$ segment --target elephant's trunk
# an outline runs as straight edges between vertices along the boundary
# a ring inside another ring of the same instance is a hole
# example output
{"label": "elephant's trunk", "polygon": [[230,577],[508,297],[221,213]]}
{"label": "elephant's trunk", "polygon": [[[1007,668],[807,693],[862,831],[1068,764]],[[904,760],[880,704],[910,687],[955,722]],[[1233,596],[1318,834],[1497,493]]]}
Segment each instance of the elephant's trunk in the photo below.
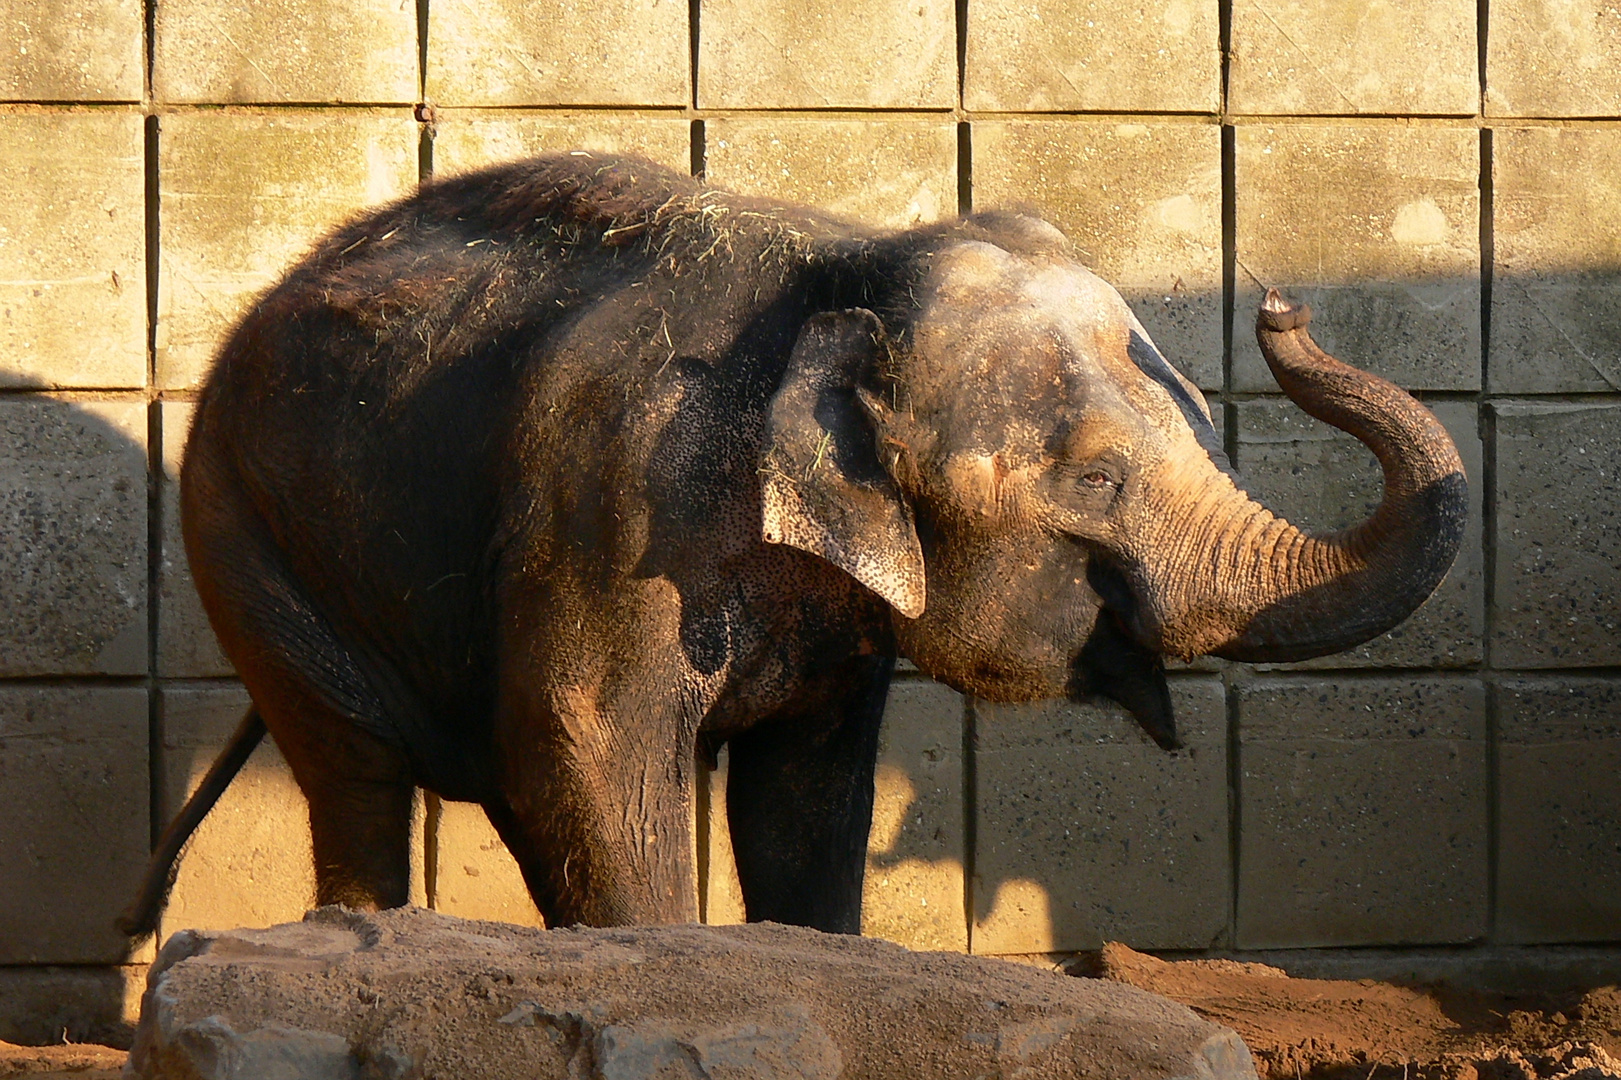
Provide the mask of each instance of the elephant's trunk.
{"label": "elephant's trunk", "polygon": [[1309,307],[1288,305],[1275,290],[1269,290],[1258,315],[1257,336],[1264,356],[1283,391],[1307,413],[1355,436],[1375,453],[1384,471],[1384,496],[1375,514],[1359,524],[1334,534],[1313,536],[1276,517],[1212,470],[1218,484],[1205,481],[1206,494],[1178,524],[1177,545],[1203,545],[1195,560],[1208,572],[1184,575],[1181,589],[1159,590],[1160,648],[1173,655],[1211,654],[1246,662],[1284,662],[1328,654],[1362,643],[1400,623],[1430,595],[1452,564],[1461,540],[1467,513],[1467,484],[1460,458],[1448,434],[1426,408],[1388,381],[1345,365],[1322,351],[1308,335]]}

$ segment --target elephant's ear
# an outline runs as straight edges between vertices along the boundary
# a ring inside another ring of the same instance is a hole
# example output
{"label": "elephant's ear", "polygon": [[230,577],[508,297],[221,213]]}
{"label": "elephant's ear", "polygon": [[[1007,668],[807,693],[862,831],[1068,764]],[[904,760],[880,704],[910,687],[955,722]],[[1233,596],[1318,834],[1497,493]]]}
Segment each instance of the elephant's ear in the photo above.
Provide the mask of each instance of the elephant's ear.
{"label": "elephant's ear", "polygon": [[831,562],[884,599],[903,615],[913,619],[922,614],[925,602],[923,556],[908,504],[878,459],[873,426],[857,399],[857,380],[881,351],[882,326],[875,314],[863,308],[815,315],[802,327],[782,382],[770,406],[761,469],[764,541],[797,547]]}

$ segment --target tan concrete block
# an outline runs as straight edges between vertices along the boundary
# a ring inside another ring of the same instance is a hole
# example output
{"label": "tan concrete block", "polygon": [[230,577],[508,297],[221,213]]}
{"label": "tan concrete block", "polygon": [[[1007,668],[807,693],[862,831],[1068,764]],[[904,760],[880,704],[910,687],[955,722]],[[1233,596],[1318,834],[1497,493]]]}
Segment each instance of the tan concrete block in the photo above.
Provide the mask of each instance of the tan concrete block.
{"label": "tan concrete block", "polygon": [[0,113],[0,186],[9,196],[0,206],[0,386],[73,387],[143,387],[146,382],[144,139],[141,117],[135,113],[101,111]]}
{"label": "tan concrete block", "polygon": [[144,70],[142,4],[133,0],[32,0],[26,3],[9,3],[0,14],[0,100],[139,101],[143,92]]}
{"label": "tan concrete block", "polygon": [[902,679],[892,684],[883,721],[875,782],[875,803],[865,876],[862,917],[862,935],[884,938],[915,949],[967,952],[968,936],[965,906],[962,742],[963,738],[963,698],[946,686],[922,679]]}
{"label": "tan concrete block", "polygon": [[439,105],[686,105],[691,101],[688,7],[668,0],[572,0],[538,5],[516,0],[449,0],[429,5],[426,95]]}
{"label": "tan concrete block", "polygon": [[1493,280],[1487,385],[1496,393],[1613,392],[1621,388],[1621,131],[1609,127],[1497,129],[1492,140],[1494,209]]}
{"label": "tan concrete block", "polygon": [[681,116],[604,111],[572,113],[445,109],[438,112],[433,143],[433,165],[435,176],[449,175],[540,153],[580,150],[639,155],[682,172],[689,172],[691,161],[691,122]]}
{"label": "tan concrete block", "polygon": [[1571,667],[1621,664],[1621,470],[1621,405],[1601,399],[1588,403],[1497,403],[1492,406],[1496,421],[1496,571],[1492,658],[1497,665],[1519,667]]}
{"label": "tan concrete block", "polygon": [[155,14],[153,91],[157,101],[195,103],[410,103],[418,98],[418,49],[415,7],[392,0],[278,0],[243,5],[224,0],[163,0]]}
{"label": "tan concrete block", "polygon": [[1006,111],[1160,111],[1217,112],[1220,96],[1219,18],[1216,5],[1188,0],[976,0],[968,9],[965,102],[968,109]]}
{"label": "tan concrete block", "polygon": [[698,106],[706,108],[949,108],[956,104],[955,16],[952,0],[840,0],[809,4],[788,0],[704,0],[699,27]]}
{"label": "tan concrete block", "polygon": [[1496,690],[1499,744],[1497,754],[1499,825],[1497,940],[1516,943],[1614,941],[1621,926],[1621,749],[1621,682],[1614,678],[1549,677],[1505,680]]}
{"label": "tan concrete block", "polygon": [[418,169],[417,126],[407,110],[274,110],[176,114],[162,118],[160,158],[160,211],[163,230],[157,342],[158,384],[166,388],[194,387],[202,380],[228,330],[260,291],[275,282],[320,236],[364,208],[407,194],[416,186]]}
{"label": "tan concrete block", "polygon": [[1020,706],[975,705],[977,811],[972,948],[976,954],[1045,953],[1095,948],[1112,939],[1143,948],[1206,948],[1227,933],[1230,898],[1225,708],[1222,684],[1215,677],[1191,675],[1171,679],[1172,699],[1185,749],[1169,754],[1152,744],[1126,712],[1111,703],[1085,706],[1059,701]]}
{"label": "tan concrete block", "polygon": [[732,925],[746,922],[746,912],[730,836],[726,805],[729,752],[723,747],[718,756],[717,768],[708,771],[706,788],[707,798],[698,806],[701,912],[704,923],[711,925]]}
{"label": "tan concrete block", "polygon": [[234,675],[234,667],[221,651],[198,595],[191,575],[181,533],[179,479],[184,449],[194,408],[191,402],[165,401],[160,404],[162,436],[161,515],[161,553],[157,578],[158,628],[157,665],[158,675],[188,677]]}
{"label": "tan concrete block", "polygon": [[1037,210],[1071,238],[1081,261],[1122,292],[1162,352],[1201,386],[1218,389],[1222,384],[1223,352],[1220,129],[1213,124],[1011,120],[974,122],[972,132],[975,210],[1028,206]]}
{"label": "tan concrete block", "polygon": [[[149,966],[133,965],[0,967],[0,1041],[21,1045],[44,1046],[63,1041],[121,1047],[131,1045]],[[95,1077],[95,1073],[75,1075]]]}
{"label": "tan concrete block", "polygon": [[[226,929],[298,921],[315,902],[315,883],[306,802],[273,739],[266,739],[249,759],[194,834],[185,851],[161,926],[164,938],[180,929]],[[250,702],[240,685],[166,685],[159,691],[162,777],[160,819],[166,823],[177,814],[223,748]]]}
{"label": "tan concrete block", "polygon": [[114,964],[151,959],[150,950],[130,956],[128,943],[112,922],[136,892],[144,869],[150,840],[147,692],[139,687],[0,685],[0,882],[0,964]]}
{"label": "tan concrete block", "polygon": [[106,674],[137,675],[147,671],[147,589],[146,404],[141,401],[66,401],[35,395],[0,398],[0,613],[0,675]]}
{"label": "tan concrete block", "polygon": [[1365,4],[1348,4],[1334,0],[1237,0],[1233,7],[1229,108],[1236,112],[1266,114],[1475,114],[1479,104],[1476,32],[1477,9],[1474,0],[1394,0]]}
{"label": "tan concrete block", "polygon": [[529,895],[516,862],[479,806],[471,803],[441,802],[436,831],[436,868],[433,906],[439,911],[465,918],[493,920],[543,928],[544,922]]}
{"label": "tan concrete block", "polygon": [[1615,116],[1621,113],[1621,21],[1613,4],[1562,0],[1496,0],[1490,5],[1487,44],[1485,111],[1488,116]]}
{"label": "tan concrete block", "polygon": [[1462,942],[1482,937],[1487,929],[1487,810],[1485,688],[1473,678],[1357,678],[1298,676],[1250,682],[1237,688],[1240,759],[1237,943],[1241,949]]}
{"label": "tan concrete block", "polygon": [[[1237,403],[1239,422],[1235,466],[1243,474],[1250,494],[1297,526],[1318,533],[1335,531],[1361,522],[1376,509],[1383,493],[1382,472],[1373,454],[1352,437],[1314,420],[1288,401],[1265,399]],[[1483,660],[1485,625],[1483,575],[1483,493],[1487,484],[1476,408],[1472,403],[1443,401],[1430,406],[1458,446],[1470,484],[1469,515],[1464,541],[1452,570],[1430,598],[1401,625],[1370,642],[1348,651],[1287,667],[1462,667]]]}
{"label": "tan concrete block", "polygon": [[1480,377],[1479,212],[1479,143],[1474,128],[1331,124],[1244,126],[1236,128],[1236,197],[1237,289],[1234,329],[1233,384],[1240,391],[1270,391],[1276,387],[1254,341],[1254,316],[1266,286],[1276,286],[1292,299],[1308,301],[1316,312],[1311,328],[1317,342],[1340,358],[1411,389],[1477,389]]}
{"label": "tan concrete block", "polygon": [[742,193],[814,205],[844,218],[898,228],[954,216],[958,208],[956,124],[946,120],[768,119],[716,119],[706,123],[706,177],[710,182]]}

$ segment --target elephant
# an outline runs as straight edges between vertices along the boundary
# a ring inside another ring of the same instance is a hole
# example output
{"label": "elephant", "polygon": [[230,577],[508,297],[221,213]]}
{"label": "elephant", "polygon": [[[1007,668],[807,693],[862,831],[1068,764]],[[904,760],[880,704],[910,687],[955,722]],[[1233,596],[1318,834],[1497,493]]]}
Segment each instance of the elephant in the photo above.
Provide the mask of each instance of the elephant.
{"label": "elephant", "polygon": [[1284,392],[1307,412],[1360,438],[1383,464],[1385,495],[1368,520],[1334,535],[1308,535],[1248,496],[1227,461],[1202,394],[1163,357],[1119,293],[1085,268],[1061,230],[1028,213],[985,212],[896,232],[722,190],[634,157],[577,152],[542,156],[438,181],[338,228],[253,305],[228,338],[197,400],[180,484],[184,542],[205,612],[254,702],[230,744],[160,846],[125,931],[151,931],[185,838],[268,728],[308,800],[319,901],[369,910],[406,904],[413,786],[483,806],[548,924],[626,925],[697,920],[691,813],[701,761],[729,747],[728,817],[747,917],[857,933],[879,726],[897,656],[963,693],[1001,702],[1060,697],[1116,700],[1165,748],[1177,746],[1164,658],[1288,661],[1339,651],[1386,631],[1415,610],[1449,570],[1464,529],[1467,484],[1455,446],[1431,413],[1394,385],[1328,357],[1308,335],[1309,310],[1267,293],[1257,338]]}

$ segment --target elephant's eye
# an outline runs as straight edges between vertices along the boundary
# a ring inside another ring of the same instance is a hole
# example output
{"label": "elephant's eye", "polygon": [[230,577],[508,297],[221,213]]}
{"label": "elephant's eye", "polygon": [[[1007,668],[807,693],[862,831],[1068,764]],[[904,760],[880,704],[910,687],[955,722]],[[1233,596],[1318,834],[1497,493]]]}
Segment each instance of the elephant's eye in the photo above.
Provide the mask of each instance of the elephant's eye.
{"label": "elephant's eye", "polygon": [[1114,480],[1108,473],[1097,469],[1092,469],[1083,474],[1081,478],[1083,484],[1089,487],[1096,488],[1109,487],[1114,485]]}

